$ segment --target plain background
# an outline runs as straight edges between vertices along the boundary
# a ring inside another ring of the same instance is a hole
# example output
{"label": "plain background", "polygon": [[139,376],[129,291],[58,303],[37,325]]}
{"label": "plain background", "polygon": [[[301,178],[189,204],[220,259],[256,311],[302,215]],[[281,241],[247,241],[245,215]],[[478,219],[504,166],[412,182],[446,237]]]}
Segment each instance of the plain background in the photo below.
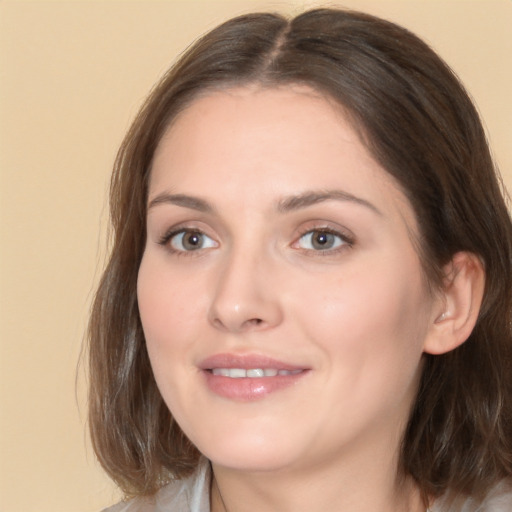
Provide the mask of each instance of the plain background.
{"label": "plain background", "polygon": [[[91,295],[104,262],[108,178],[118,145],[148,90],[175,58],[195,38],[228,17],[254,10],[274,10],[295,13],[318,3],[291,1],[150,1],[131,2],[114,0],[90,2],[0,1],[0,105],[1,235],[0,456],[0,512],[94,512],[118,499],[117,492],[96,463],[87,438],[84,368],[78,365]],[[329,5],[343,5],[386,17],[406,26],[427,40],[454,68],[474,98],[484,118],[494,152],[508,186],[512,190],[512,30],[512,0],[425,0],[421,1],[347,0]]]}

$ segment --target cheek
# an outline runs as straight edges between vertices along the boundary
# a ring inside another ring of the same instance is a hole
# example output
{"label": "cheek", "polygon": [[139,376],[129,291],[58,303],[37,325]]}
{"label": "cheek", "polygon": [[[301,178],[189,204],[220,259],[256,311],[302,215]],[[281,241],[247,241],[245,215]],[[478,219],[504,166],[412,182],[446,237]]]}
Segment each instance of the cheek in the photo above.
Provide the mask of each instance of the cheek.
{"label": "cheek", "polygon": [[149,353],[152,361],[158,359],[158,355],[178,349],[180,341],[184,338],[179,334],[184,332],[193,333],[194,326],[197,326],[198,311],[203,307],[199,298],[201,294],[197,287],[197,278],[193,279],[188,276],[186,285],[181,284],[179,275],[171,272],[166,268],[166,264],[150,254],[144,256],[139,270],[137,286],[137,294],[139,311]]}
{"label": "cheek", "polygon": [[191,381],[195,374],[191,369],[190,352],[196,340],[200,338],[200,328],[198,320],[204,307],[198,297],[204,296],[198,288],[197,279],[191,279],[190,274],[177,273],[169,271],[169,265],[157,255],[149,254],[144,256],[139,270],[137,286],[138,305],[148,353],[155,380],[165,402],[173,414],[183,410],[183,405],[194,401],[190,392],[194,387]]}
{"label": "cheek", "polygon": [[395,381],[401,374],[405,382],[410,381],[418,368],[429,323],[429,296],[415,260],[375,261],[370,265],[360,265],[336,277],[307,283],[310,291],[301,303],[295,302],[297,310],[296,317],[308,335],[323,351],[329,364],[338,365],[353,379],[367,379],[369,386],[375,378],[383,382],[391,376]]}

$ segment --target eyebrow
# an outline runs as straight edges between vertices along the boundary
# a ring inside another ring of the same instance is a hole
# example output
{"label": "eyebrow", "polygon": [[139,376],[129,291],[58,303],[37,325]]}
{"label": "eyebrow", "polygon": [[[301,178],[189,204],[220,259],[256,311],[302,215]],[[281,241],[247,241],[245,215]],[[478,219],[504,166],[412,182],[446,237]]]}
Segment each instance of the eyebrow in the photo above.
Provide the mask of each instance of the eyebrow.
{"label": "eyebrow", "polygon": [[175,194],[163,193],[158,195],[149,202],[148,207],[148,211],[155,206],[162,204],[171,204],[206,213],[210,213],[214,211],[214,207],[206,201],[200,198],[183,194]]}
{"label": "eyebrow", "polygon": [[365,207],[377,214],[382,216],[382,212],[374,205],[371,202],[342,190],[328,190],[324,191],[309,191],[298,195],[285,198],[278,203],[278,211],[283,212],[293,211],[308,207],[322,202],[331,200],[340,201],[348,201]]}
{"label": "eyebrow", "polygon": [[[277,205],[277,211],[284,213],[298,210],[330,200],[351,202],[365,207],[379,215],[383,213],[374,205],[371,202],[342,190],[328,190],[326,191],[308,191],[298,195],[289,196],[279,201]],[[184,194],[170,194],[165,192],[158,195],[149,202],[148,207],[148,211],[158,205],[163,204],[171,204],[205,213],[210,213],[214,212],[215,208],[205,200],[201,198]]]}

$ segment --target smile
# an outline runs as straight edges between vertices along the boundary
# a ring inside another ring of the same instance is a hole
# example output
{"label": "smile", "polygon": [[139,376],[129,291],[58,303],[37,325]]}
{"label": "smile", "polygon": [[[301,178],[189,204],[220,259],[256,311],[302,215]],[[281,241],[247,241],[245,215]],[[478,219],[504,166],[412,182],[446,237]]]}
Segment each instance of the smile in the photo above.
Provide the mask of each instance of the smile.
{"label": "smile", "polygon": [[256,368],[252,369],[234,368],[214,368],[210,370],[213,375],[227,377],[236,379],[237,378],[257,378],[293,375],[300,373],[303,370],[279,370],[275,368]]}
{"label": "smile", "polygon": [[238,402],[249,402],[259,400],[291,387],[304,379],[311,371],[310,367],[278,360],[261,354],[246,354],[220,353],[203,359],[198,365],[204,380],[203,381],[210,392],[220,397]]}

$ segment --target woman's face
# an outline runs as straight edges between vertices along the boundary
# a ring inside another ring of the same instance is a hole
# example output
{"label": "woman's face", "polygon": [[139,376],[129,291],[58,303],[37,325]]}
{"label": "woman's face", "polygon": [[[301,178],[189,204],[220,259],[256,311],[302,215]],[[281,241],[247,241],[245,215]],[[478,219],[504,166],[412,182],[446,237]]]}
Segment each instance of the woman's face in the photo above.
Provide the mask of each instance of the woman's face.
{"label": "woman's face", "polygon": [[175,121],[161,141],[156,152],[150,180],[147,225],[147,242],[138,277],[138,302],[149,354],[158,387],[173,416],[197,448],[219,466],[248,470],[272,470],[307,467],[328,461],[340,462],[367,454],[375,460],[385,452],[394,457],[416,392],[423,349],[436,314],[412,240],[417,228],[411,205],[389,175],[370,156],[341,110],[312,90],[300,86],[268,89],[249,87],[219,91],[195,100]]}

